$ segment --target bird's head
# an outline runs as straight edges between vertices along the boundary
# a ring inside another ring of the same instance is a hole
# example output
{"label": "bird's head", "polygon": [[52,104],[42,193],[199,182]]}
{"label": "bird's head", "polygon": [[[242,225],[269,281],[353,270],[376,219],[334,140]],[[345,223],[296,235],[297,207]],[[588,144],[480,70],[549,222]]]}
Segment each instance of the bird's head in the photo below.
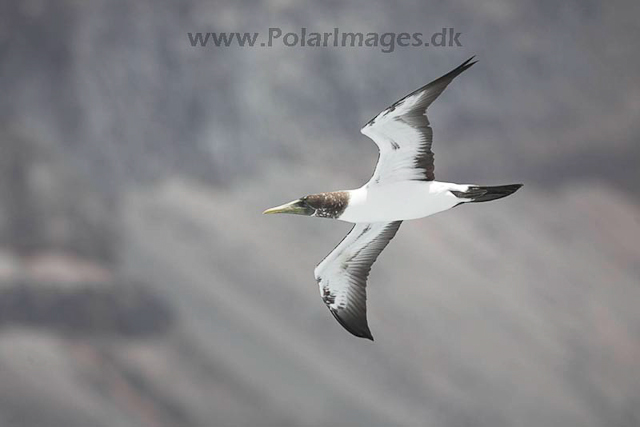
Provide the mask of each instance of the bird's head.
{"label": "bird's head", "polygon": [[285,204],[283,205],[271,208],[264,211],[263,214],[277,214],[281,213],[303,215],[310,216],[314,216],[318,207],[312,205],[313,201],[311,201],[309,195]]}

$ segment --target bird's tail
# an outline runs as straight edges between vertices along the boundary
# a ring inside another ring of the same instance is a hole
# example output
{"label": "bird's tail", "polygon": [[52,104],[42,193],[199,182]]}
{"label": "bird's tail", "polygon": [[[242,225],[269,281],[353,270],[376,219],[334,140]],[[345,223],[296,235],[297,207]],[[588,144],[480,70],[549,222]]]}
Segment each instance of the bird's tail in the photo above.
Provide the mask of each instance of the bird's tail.
{"label": "bird's tail", "polygon": [[511,185],[493,186],[471,186],[465,191],[451,191],[455,196],[461,199],[468,199],[463,202],[484,202],[502,198],[512,194],[522,187],[522,184],[509,184]]}

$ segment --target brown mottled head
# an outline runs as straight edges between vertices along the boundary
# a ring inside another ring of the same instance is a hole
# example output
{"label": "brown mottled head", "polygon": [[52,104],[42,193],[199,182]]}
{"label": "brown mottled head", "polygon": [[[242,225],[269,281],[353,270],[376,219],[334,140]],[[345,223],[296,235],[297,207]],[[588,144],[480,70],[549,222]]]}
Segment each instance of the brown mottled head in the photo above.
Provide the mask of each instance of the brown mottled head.
{"label": "brown mottled head", "polygon": [[347,206],[349,200],[349,196],[348,192],[340,191],[338,192],[331,192],[309,195],[281,206],[269,209],[264,212],[265,214],[278,213],[286,213],[337,219],[343,213]]}
{"label": "brown mottled head", "polygon": [[315,210],[315,214],[312,216],[337,219],[344,211],[348,205],[349,197],[349,193],[344,191],[339,191],[337,192],[330,192],[310,195],[303,198],[309,206]]}

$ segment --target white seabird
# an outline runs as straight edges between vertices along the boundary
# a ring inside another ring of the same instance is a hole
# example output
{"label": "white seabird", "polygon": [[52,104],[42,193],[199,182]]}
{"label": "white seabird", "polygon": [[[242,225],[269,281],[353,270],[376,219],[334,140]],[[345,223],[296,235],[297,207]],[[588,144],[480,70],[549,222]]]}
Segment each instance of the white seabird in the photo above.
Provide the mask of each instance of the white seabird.
{"label": "white seabird", "polygon": [[432,129],[426,114],[427,109],[453,79],[474,64],[472,57],[455,69],[394,103],[371,120],[361,129],[362,133],[372,139],[379,147],[379,158],[373,175],[367,183],[358,189],[309,195],[284,205],[269,209],[263,213],[286,213],[337,219],[355,224],[345,238],[314,270],[322,298],[332,314],[344,328],[355,336],[373,340],[366,318],[366,282],[372,265],[400,227],[402,221],[426,217],[464,203],[490,201],[510,195],[519,189],[523,184],[488,186],[435,182],[432,146]]}

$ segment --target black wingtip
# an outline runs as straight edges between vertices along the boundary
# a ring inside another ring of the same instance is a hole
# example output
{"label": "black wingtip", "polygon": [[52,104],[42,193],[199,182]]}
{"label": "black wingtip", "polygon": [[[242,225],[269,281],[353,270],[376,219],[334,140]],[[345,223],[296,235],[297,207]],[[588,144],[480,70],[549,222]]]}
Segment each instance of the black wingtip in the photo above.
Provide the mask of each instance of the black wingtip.
{"label": "black wingtip", "polygon": [[476,56],[474,55],[468,59],[464,62],[458,67],[458,70],[460,70],[458,74],[464,71],[472,66],[478,62],[478,60],[474,60]]}
{"label": "black wingtip", "polygon": [[347,331],[356,337],[366,339],[371,341],[375,341],[370,331],[356,331],[348,329],[347,330]]}
{"label": "black wingtip", "polygon": [[371,333],[365,320],[363,327],[357,327],[347,322],[340,316],[336,310],[329,308],[329,310],[333,316],[343,328],[353,335],[359,338],[364,338],[369,340],[374,341],[373,337]]}
{"label": "black wingtip", "polygon": [[360,330],[357,334],[352,332],[355,335],[361,338],[363,338],[367,339],[371,341],[374,341],[374,339],[367,325],[364,330]]}
{"label": "black wingtip", "polygon": [[354,333],[350,331],[348,331],[352,333],[352,335],[357,336],[355,337],[366,339],[371,341],[374,342],[374,340],[373,336],[369,333],[370,334]]}
{"label": "black wingtip", "polygon": [[475,55],[474,55],[457,67],[448,73],[433,81],[427,85],[415,91],[411,94],[407,96],[410,96],[415,93],[433,88],[433,92],[430,97],[426,98],[425,103],[425,108],[439,96],[439,95],[453,79],[472,66],[479,61],[474,61]]}
{"label": "black wingtip", "polygon": [[345,325],[341,320],[340,321],[348,332],[357,337],[367,339],[371,341],[375,341],[367,325],[366,324],[364,329],[355,329],[350,326]]}
{"label": "black wingtip", "polygon": [[367,339],[373,342],[374,340],[374,339],[370,331],[368,329],[367,331],[360,335],[356,335],[359,336],[361,338]]}
{"label": "black wingtip", "polygon": [[375,341],[368,327],[365,328],[367,329],[353,330],[355,329],[345,327],[349,333],[350,332],[353,335],[359,338],[362,338],[367,339],[371,341]]}

